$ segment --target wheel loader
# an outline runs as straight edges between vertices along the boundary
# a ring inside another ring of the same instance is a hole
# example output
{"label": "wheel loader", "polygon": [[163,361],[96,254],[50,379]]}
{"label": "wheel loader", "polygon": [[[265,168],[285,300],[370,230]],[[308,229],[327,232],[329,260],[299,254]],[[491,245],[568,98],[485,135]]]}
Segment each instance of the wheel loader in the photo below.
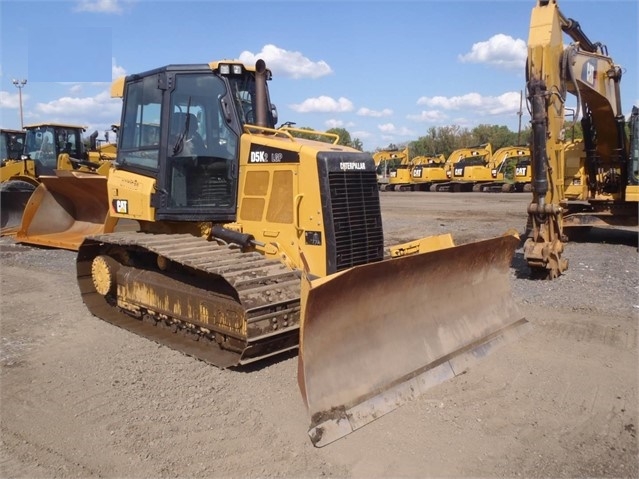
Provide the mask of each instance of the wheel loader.
{"label": "wheel loader", "polygon": [[20,160],[23,152],[25,135],[26,133],[22,130],[4,129],[0,129],[0,160],[3,166],[7,162]]}
{"label": "wheel loader", "polygon": [[[273,75],[261,59],[252,67],[232,60],[190,65],[169,65],[117,80],[112,87],[124,99],[116,159],[103,185],[110,217],[137,221],[138,230],[87,235],[77,250],[77,279],[81,296],[89,311],[96,317],[221,368],[238,368],[289,351],[298,351],[298,384],[310,418],[309,436],[314,446],[322,447],[359,428],[424,392],[427,388],[463,372],[475,360],[527,330],[527,322],[512,299],[509,268],[518,240],[514,232],[455,247],[450,234],[424,238],[385,248],[375,162],[370,154],[337,144],[338,135],[314,132],[322,141],[296,137],[302,131],[289,126],[276,128],[277,110],[270,100],[267,83]],[[100,185],[79,177],[75,187],[89,190]]]}
{"label": "wheel loader", "polygon": [[[29,242],[32,227],[24,222],[24,213],[28,206],[33,210],[40,209],[39,215],[47,222],[53,222],[56,218],[47,218],[47,213],[44,208],[40,208],[40,203],[34,206],[28,202],[41,183],[46,182],[48,176],[53,175],[56,170],[61,170],[75,174],[93,172],[104,176],[109,170],[109,161],[115,158],[115,144],[97,145],[97,130],[88,138],[89,148],[85,146],[83,137],[84,127],[76,125],[49,123],[42,123],[24,126],[24,138],[20,153],[15,149],[13,158],[5,160],[0,168],[0,185],[2,196],[2,235],[15,235],[20,241]],[[38,222],[33,225],[34,231],[38,231]]]}
{"label": "wheel loader", "polygon": [[[531,13],[526,70],[527,92],[532,128],[531,161],[533,198],[527,210],[532,231],[524,246],[524,255],[533,277],[552,279],[562,274],[568,267],[568,260],[563,257],[564,246],[572,228],[608,227],[637,229],[639,196],[639,152],[636,147],[638,123],[636,106],[629,120],[630,139],[626,129],[626,119],[622,111],[620,87],[623,69],[612,60],[605,45],[599,42],[592,42],[575,19],[567,18],[560,10],[556,0],[538,0]],[[584,140],[577,142],[568,139],[565,106],[569,93],[577,102],[575,121],[580,117]],[[573,41],[564,45],[564,33]]]}

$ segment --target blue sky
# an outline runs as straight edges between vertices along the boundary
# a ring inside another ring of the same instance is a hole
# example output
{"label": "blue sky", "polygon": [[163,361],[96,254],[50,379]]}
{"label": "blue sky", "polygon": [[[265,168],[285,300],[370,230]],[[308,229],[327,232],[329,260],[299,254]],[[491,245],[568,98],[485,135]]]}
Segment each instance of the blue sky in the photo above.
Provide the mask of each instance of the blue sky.
{"label": "blue sky", "polygon": [[[340,126],[362,141],[366,151],[385,147],[390,143],[401,144],[425,135],[429,128],[450,125],[472,128],[483,123],[505,125],[517,132],[520,93],[525,87],[524,67],[530,15],[536,0],[483,1],[467,0],[359,1],[258,1],[78,0],[62,1],[0,0],[0,127],[20,128],[19,93],[12,79],[28,79],[22,90],[24,124],[56,121],[80,124],[101,132],[119,121],[121,101],[109,97],[110,80],[120,75],[136,73],[172,63],[202,63],[230,57],[252,63],[261,56],[273,72],[271,99],[278,107],[280,122],[293,121],[298,125],[322,130]],[[633,104],[639,104],[638,53],[639,2],[635,0],[559,0],[559,7],[566,16],[577,20],[591,40],[604,43],[615,62],[623,67],[622,98],[624,113],[629,114]],[[530,122],[524,100],[523,127]]]}

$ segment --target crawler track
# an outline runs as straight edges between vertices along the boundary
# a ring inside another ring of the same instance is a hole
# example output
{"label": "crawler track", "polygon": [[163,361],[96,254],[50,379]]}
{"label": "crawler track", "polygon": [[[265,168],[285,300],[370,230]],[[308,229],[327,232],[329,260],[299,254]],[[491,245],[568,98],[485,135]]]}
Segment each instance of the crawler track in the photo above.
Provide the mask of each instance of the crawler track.
{"label": "crawler track", "polygon": [[[229,367],[247,363],[296,348],[299,340],[300,288],[299,275],[282,264],[255,252],[245,253],[233,246],[221,245],[187,234],[152,234],[136,232],[124,232],[88,237],[80,248],[77,261],[77,278],[82,297],[90,312],[101,319],[167,346],[220,367]],[[113,288],[105,295],[98,293],[92,273],[93,261],[99,256],[118,266]]]}

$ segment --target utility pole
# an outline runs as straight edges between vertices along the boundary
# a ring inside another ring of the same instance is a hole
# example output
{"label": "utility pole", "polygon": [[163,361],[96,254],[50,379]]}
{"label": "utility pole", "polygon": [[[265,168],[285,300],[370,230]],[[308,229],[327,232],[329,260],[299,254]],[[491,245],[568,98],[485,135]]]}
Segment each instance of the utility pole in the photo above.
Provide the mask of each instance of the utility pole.
{"label": "utility pole", "polygon": [[518,133],[517,141],[517,145],[521,145],[520,139],[521,131],[521,124],[523,112],[522,109],[523,92],[524,91],[520,90],[520,104],[518,114],[519,118]]}
{"label": "utility pole", "polygon": [[21,128],[22,129],[24,128],[23,119],[23,114],[22,93],[22,88],[26,85],[27,81],[26,79],[22,79],[18,80],[13,78],[12,83],[18,88],[19,92],[20,116]]}

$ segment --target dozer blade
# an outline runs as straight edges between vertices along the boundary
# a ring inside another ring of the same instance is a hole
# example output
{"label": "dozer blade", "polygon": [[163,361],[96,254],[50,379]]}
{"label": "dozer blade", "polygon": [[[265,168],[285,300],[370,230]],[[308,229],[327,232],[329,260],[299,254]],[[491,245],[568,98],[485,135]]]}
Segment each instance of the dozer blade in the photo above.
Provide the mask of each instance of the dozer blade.
{"label": "dozer blade", "polygon": [[6,181],[0,187],[0,210],[1,214],[0,227],[0,236],[15,235],[20,225],[25,207],[30,197],[34,191],[35,187],[29,183],[22,181]]}
{"label": "dozer blade", "polygon": [[327,277],[303,282],[298,381],[311,418],[309,433],[314,446],[321,447],[348,434],[416,397],[431,387],[463,372],[471,362],[528,329],[528,322],[521,315],[512,298],[509,276],[509,265],[519,241],[516,236],[507,235],[497,238],[388,260],[358,267]]}
{"label": "dozer blade", "polygon": [[29,200],[24,212],[21,225],[16,237],[18,242],[52,247],[77,251],[86,236],[113,232],[117,219],[110,217],[107,190],[107,178],[101,175],[71,171],[57,170],[55,176],[44,176],[39,178],[41,182]]}

